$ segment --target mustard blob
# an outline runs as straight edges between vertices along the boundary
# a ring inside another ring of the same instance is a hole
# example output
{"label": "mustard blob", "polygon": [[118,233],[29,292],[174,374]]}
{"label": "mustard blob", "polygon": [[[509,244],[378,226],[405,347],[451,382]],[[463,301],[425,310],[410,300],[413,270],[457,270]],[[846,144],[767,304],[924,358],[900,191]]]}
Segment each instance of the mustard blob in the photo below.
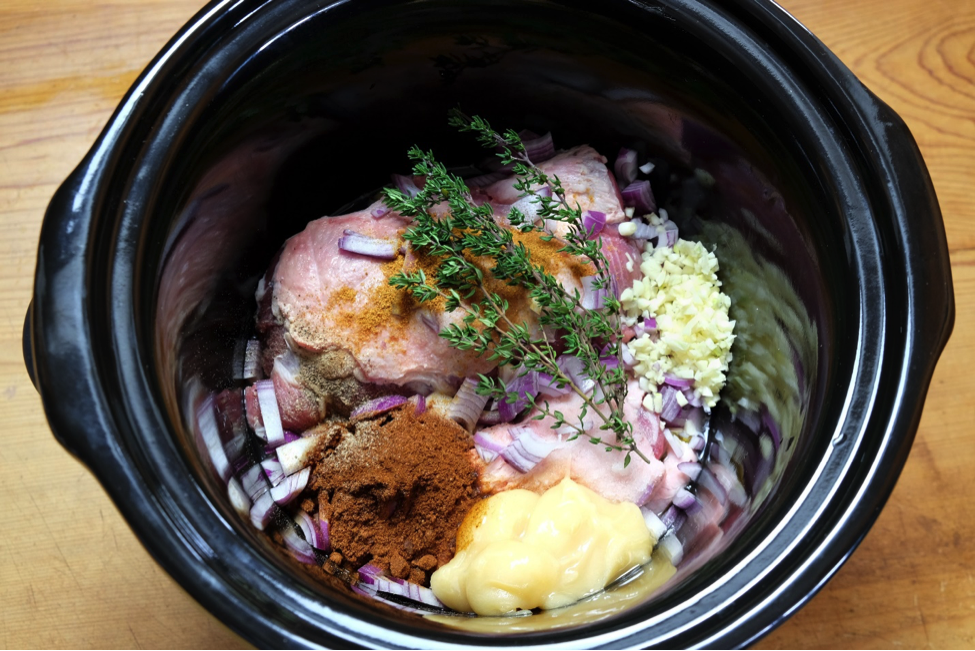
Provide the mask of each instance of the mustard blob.
{"label": "mustard blob", "polygon": [[638,507],[631,503],[614,504],[593,491],[567,478],[540,496],[527,490],[518,489],[499,493],[480,502],[468,513],[458,531],[456,556],[431,576],[431,589],[443,603],[454,610],[482,615],[500,615],[521,609],[552,609],[568,605],[602,588],[625,571],[649,560],[655,542]]}

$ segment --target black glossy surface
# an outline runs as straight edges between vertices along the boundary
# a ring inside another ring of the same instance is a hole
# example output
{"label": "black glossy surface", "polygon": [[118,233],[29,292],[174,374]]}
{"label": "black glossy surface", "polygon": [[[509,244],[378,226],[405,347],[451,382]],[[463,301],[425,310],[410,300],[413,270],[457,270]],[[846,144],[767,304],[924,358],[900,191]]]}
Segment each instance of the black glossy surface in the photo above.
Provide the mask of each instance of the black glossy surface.
{"label": "black glossy surface", "polygon": [[[949,333],[954,312],[946,246],[937,200],[913,140],[900,119],[870,94],[819,42],[774,5],[746,0],[704,3],[671,0],[650,4],[562,2],[384,2],[364,0],[313,7],[298,1],[212,3],[190,22],[136,83],[86,159],[58,191],[45,219],[39,251],[32,330],[37,381],[55,436],[93,470],[154,557],[214,614],[257,645],[414,646],[549,644],[560,646],[742,646],[771,629],[814,593],[862,539],[889,494],[909,451],[935,361]],[[813,324],[798,346],[805,389],[795,452],[781,481],[727,548],[662,594],[617,616],[581,627],[515,638],[463,634],[407,615],[389,615],[303,579],[234,513],[196,446],[184,405],[190,378],[212,390],[231,385],[236,343],[249,332],[253,286],[283,240],[310,219],[330,212],[406,165],[402,152],[414,141],[460,163],[472,155],[445,131],[444,111],[458,102],[501,125],[553,130],[561,147],[586,141],[602,149],[639,141],[677,173],[695,166],[725,170],[720,197],[705,215],[744,231],[756,254],[783,270]],[[747,206],[759,226],[740,215]]]}

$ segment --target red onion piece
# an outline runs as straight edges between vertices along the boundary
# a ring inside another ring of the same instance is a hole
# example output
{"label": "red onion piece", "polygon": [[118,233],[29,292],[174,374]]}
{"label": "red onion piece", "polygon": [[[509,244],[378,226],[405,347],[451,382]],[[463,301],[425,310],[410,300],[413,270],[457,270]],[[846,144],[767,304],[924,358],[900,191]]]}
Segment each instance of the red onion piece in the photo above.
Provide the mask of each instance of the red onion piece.
{"label": "red onion piece", "polygon": [[263,530],[272,518],[276,504],[268,490],[255,501],[250,513],[250,519],[255,528],[259,530]]}
{"label": "red onion piece", "polygon": [[606,216],[603,212],[592,210],[588,210],[582,213],[582,226],[587,235],[587,239],[591,240],[596,239],[606,225]]}
{"label": "red onion piece", "polygon": [[662,420],[669,423],[675,420],[680,414],[681,406],[677,401],[676,394],[679,392],[672,386],[665,384],[660,389],[660,393],[662,397],[662,406],[660,416]]}
{"label": "red onion piece", "polygon": [[667,528],[659,517],[649,509],[641,506],[641,510],[647,527],[653,535],[655,541],[661,540],[666,534]]}
{"label": "red onion piece", "polygon": [[473,431],[487,402],[488,396],[477,395],[478,380],[474,378],[466,378],[453,398],[448,411],[448,417],[458,423],[469,431]]}
{"label": "red onion piece", "polygon": [[261,464],[256,464],[243,472],[240,476],[241,485],[252,501],[256,501],[259,497],[269,490],[270,486],[266,478],[265,470]]}
{"label": "red onion piece", "polygon": [[329,525],[327,521],[320,520],[311,516],[303,510],[299,510],[294,519],[301,529],[305,539],[311,547],[323,551],[328,551],[330,547]]}
{"label": "red onion piece", "polygon": [[356,420],[366,418],[370,418],[400,406],[404,404],[408,401],[407,397],[400,395],[389,395],[370,400],[360,405],[353,410],[350,415],[350,420]]}
{"label": "red onion piece", "polygon": [[223,482],[228,482],[231,476],[232,468],[221,439],[219,429],[214,410],[214,397],[211,393],[204,399],[196,413],[197,423],[201,437],[215,471]]}
{"label": "red onion piece", "polygon": [[659,239],[658,240],[658,246],[666,246],[672,248],[676,243],[678,239],[678,227],[673,221],[665,220],[662,226],[658,228]]}
{"label": "red onion piece", "polygon": [[320,435],[312,435],[314,436],[303,437],[281,446],[276,449],[277,458],[281,465],[282,469],[286,475],[291,475],[298,472],[308,465],[310,455],[317,445],[320,439]]}
{"label": "red onion piece", "polygon": [[564,375],[570,379],[583,393],[589,393],[596,383],[585,374],[584,362],[580,358],[569,355],[561,355],[555,360],[558,366]]}
{"label": "red onion piece", "polygon": [[273,382],[269,380],[260,380],[255,385],[268,446],[275,448],[285,443],[284,432]]}
{"label": "red onion piece", "polygon": [[420,188],[416,184],[413,177],[396,174],[392,174],[391,177],[394,184],[399,190],[411,198],[415,197],[420,193]]}
{"label": "red onion piece", "polygon": [[307,485],[310,477],[310,468],[306,467],[297,473],[284,477],[279,484],[271,488],[269,494],[275,503],[282,505],[289,503],[303,491]]}
{"label": "red onion piece", "polygon": [[526,155],[532,163],[537,164],[555,156],[555,149],[551,133],[549,132],[542,136],[532,139],[526,140],[522,140]]}
{"label": "red onion piece", "polygon": [[384,572],[377,566],[371,563],[361,567],[357,570],[360,581],[365,582],[370,584],[374,583],[376,578],[384,576]]}
{"label": "red onion piece", "polygon": [[693,378],[682,378],[669,373],[664,375],[664,382],[669,385],[681,389],[691,387],[694,381]]}
{"label": "red onion piece", "polygon": [[686,520],[686,514],[680,509],[674,505],[670,505],[667,509],[660,517],[661,521],[669,530],[674,531],[679,530]]}
{"label": "red onion piece", "polygon": [[291,526],[287,526],[283,529],[282,534],[285,544],[295,558],[300,562],[307,564],[318,564],[314,551],[309,543],[304,539]]}
{"label": "red onion piece", "polygon": [[651,225],[640,219],[633,219],[630,223],[635,225],[636,229],[629,237],[640,240],[648,240],[658,236],[658,230],[656,226]]}
{"label": "red onion piece", "polygon": [[696,481],[700,474],[702,468],[699,462],[680,462],[678,465],[678,469],[688,477],[690,481]]}
{"label": "red onion piece", "polygon": [[634,207],[639,215],[643,215],[653,213],[657,207],[651,188],[649,181],[645,180],[633,182],[624,188],[621,192],[625,206],[630,206]]}
{"label": "red onion piece", "polygon": [[391,212],[388,207],[382,206],[378,206],[371,211],[371,218],[379,220],[387,215]]}
{"label": "red onion piece", "polygon": [[510,422],[529,405],[529,396],[533,399],[539,394],[538,372],[530,372],[517,377],[507,384],[508,393],[517,393],[516,400],[510,404],[506,398],[499,401],[497,407],[501,422]]}
{"label": "red onion piece", "polygon": [[423,394],[418,394],[413,396],[408,401],[414,405],[414,415],[419,416],[423,414],[427,410],[426,398]]}
{"label": "red onion piece", "polygon": [[685,488],[680,488],[675,495],[673,501],[673,505],[683,510],[689,514],[693,513],[701,507],[694,495]]}
{"label": "red onion piece", "polygon": [[620,151],[614,165],[614,170],[618,181],[621,186],[627,186],[635,181],[637,174],[637,152],[624,147]]}
{"label": "red onion piece", "polygon": [[582,289],[580,300],[580,304],[584,309],[591,310],[597,310],[604,307],[606,298],[609,296],[610,291],[607,287],[597,288],[594,285],[599,281],[598,276],[586,276],[581,279]]}
{"label": "red onion piece", "polygon": [[243,517],[248,517],[252,504],[251,500],[236,477],[231,477],[228,483],[228,498],[231,504],[237,513]]}
{"label": "red onion piece", "polygon": [[513,441],[499,454],[512,466],[523,473],[527,473],[552,452],[562,446],[557,440],[549,438],[543,438],[530,426],[512,428],[508,431],[513,435]]}
{"label": "red onion piece", "polygon": [[390,260],[397,258],[398,244],[385,240],[365,235],[349,229],[344,229],[344,235],[338,241],[338,248],[343,251],[359,254],[379,259]]}
{"label": "red onion piece", "polygon": [[540,395],[549,398],[553,398],[564,395],[570,392],[571,388],[567,385],[559,387],[556,379],[550,374],[538,372],[539,390]]}
{"label": "red onion piece", "polygon": [[683,547],[681,543],[675,535],[672,533],[665,536],[659,541],[658,546],[661,551],[669,560],[674,567],[678,566],[683,559]]}
{"label": "red onion piece", "polygon": [[282,468],[281,463],[276,459],[272,458],[263,460],[260,464],[271,486],[276,486],[284,479],[286,475]]}

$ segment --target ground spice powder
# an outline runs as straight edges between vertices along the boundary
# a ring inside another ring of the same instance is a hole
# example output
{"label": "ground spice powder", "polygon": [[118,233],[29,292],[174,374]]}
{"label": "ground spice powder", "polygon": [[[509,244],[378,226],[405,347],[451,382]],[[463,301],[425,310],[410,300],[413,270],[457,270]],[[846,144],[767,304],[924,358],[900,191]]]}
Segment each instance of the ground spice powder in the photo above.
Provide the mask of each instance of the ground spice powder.
{"label": "ground spice powder", "polygon": [[430,574],[454,556],[456,533],[465,515],[478,499],[471,438],[467,432],[451,421],[429,412],[416,416],[412,405],[389,413],[378,419],[350,424],[341,438],[332,437],[318,451],[310,487],[318,493],[318,516],[329,521],[333,562],[351,571],[371,562],[394,576],[422,585],[428,584]]}

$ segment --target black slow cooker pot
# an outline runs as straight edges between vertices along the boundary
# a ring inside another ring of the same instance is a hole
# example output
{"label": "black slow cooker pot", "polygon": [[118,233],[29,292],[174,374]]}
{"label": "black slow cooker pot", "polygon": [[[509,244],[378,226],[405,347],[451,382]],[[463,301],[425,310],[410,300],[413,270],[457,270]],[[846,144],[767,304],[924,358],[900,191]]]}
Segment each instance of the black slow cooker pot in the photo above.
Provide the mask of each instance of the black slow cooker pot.
{"label": "black slow cooker pot", "polygon": [[[32,306],[25,329],[25,353],[56,438],[94,472],[151,554],[197,599],[240,635],[261,646],[449,647],[454,646],[742,646],[757,640],[811,597],[860,542],[890,493],[910,449],[931,375],[953,323],[953,301],[945,236],[937,201],[915,143],[902,121],[865,89],[819,41],[774,3],[758,0],[580,0],[354,0],[327,2],[237,0],[211,2],[171,41],[136,82],[83,162],[55,194],[43,223]],[[242,344],[253,332],[255,286],[283,241],[310,219],[331,213],[409,166],[403,152],[415,142],[458,164],[475,152],[446,127],[446,111],[457,104],[502,126],[553,132],[559,146],[589,143],[611,156],[624,144],[656,163],[653,181],[660,203],[673,205],[685,232],[715,247],[739,314],[739,341],[758,341],[765,330],[787,334],[771,351],[737,344],[731,372],[760,368],[767,384],[742,382],[734,399],[748,403],[756,392],[791,406],[771,472],[748,487],[750,502],[719,545],[700,555],[660,591],[630,598],[623,606],[524,633],[480,632],[372,606],[345,588],[312,582],[239,516],[194,420],[195,396],[238,388]],[[695,197],[694,178],[715,182],[707,198]],[[753,269],[736,283],[728,274]]]}

